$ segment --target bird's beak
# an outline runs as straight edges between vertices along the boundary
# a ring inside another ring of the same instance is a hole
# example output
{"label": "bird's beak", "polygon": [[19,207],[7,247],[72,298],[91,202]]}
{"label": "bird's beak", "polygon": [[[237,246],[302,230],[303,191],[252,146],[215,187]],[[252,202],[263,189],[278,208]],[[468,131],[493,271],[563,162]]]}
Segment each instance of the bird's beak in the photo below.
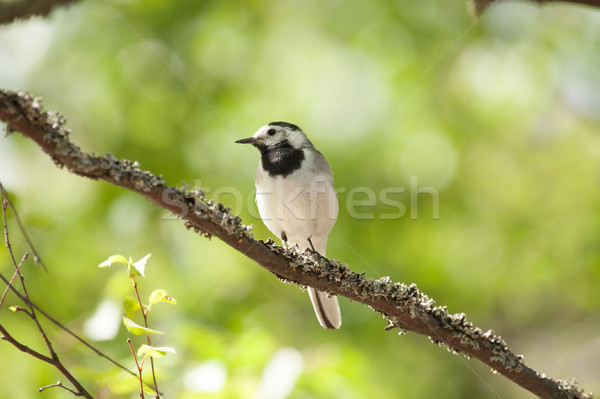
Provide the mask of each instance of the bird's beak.
{"label": "bird's beak", "polygon": [[258,140],[253,137],[249,137],[249,138],[242,139],[235,141],[235,143],[248,144],[254,144]]}

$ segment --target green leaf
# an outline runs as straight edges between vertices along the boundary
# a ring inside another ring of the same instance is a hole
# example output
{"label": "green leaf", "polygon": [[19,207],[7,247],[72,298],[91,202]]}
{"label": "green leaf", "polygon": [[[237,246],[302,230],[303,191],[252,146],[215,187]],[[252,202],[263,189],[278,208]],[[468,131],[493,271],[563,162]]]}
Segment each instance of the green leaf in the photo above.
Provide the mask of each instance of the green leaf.
{"label": "green leaf", "polygon": [[162,302],[170,303],[171,304],[176,305],[177,303],[176,299],[173,298],[169,296],[167,291],[163,289],[158,289],[153,291],[149,297],[149,305],[151,306],[157,303]]}
{"label": "green leaf", "polygon": [[122,263],[127,264],[128,262],[126,258],[124,256],[120,255],[113,255],[108,258],[108,259],[101,263],[100,263],[98,267],[103,268],[109,267],[114,263]]}
{"label": "green leaf", "polygon": [[131,296],[128,296],[124,298],[123,302],[123,306],[126,316],[129,318],[133,317],[136,311],[140,309],[140,307],[139,303],[136,298],[135,298]]}
{"label": "green leaf", "polygon": [[137,353],[138,357],[145,356],[149,356],[155,358],[163,357],[168,353],[176,353],[175,349],[170,347],[153,347],[148,345],[142,344],[139,349]]}
{"label": "green leaf", "polygon": [[164,332],[159,331],[144,327],[139,325],[125,316],[123,316],[123,322],[128,331],[136,335],[145,335],[160,334],[164,334]]}
{"label": "green leaf", "polygon": [[141,275],[139,276],[145,277],[145,273],[146,263],[151,254],[147,254],[147,255],[138,261],[134,263],[133,264],[130,258],[129,266],[130,264],[129,270],[130,274],[137,275]]}

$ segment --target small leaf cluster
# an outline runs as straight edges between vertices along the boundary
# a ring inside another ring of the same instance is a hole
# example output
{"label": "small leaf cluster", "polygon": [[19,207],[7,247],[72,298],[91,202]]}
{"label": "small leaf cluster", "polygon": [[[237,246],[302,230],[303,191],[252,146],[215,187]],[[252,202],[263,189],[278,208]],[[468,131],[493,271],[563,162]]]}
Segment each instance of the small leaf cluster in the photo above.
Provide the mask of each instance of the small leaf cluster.
{"label": "small leaf cluster", "polygon": [[[157,334],[162,335],[164,332],[153,329],[147,327],[147,317],[154,305],[161,302],[176,305],[177,301],[172,297],[168,293],[165,289],[155,289],[149,296],[147,305],[142,303],[140,297],[137,286],[137,277],[145,277],[146,264],[151,254],[148,254],[135,263],[131,257],[127,258],[122,255],[113,255],[103,262],[99,264],[99,268],[106,268],[111,266],[115,263],[125,264],[127,267],[128,275],[133,285],[137,297],[131,296],[124,297],[123,306],[125,313],[123,317],[123,324],[129,332],[135,335],[144,335],[148,336]],[[175,348],[165,347],[156,347],[144,344],[139,347],[137,353],[138,357],[143,357],[140,364],[143,364],[147,357],[158,358],[170,353],[176,353]],[[142,314],[145,326],[140,325],[133,321],[132,319],[139,310]]]}

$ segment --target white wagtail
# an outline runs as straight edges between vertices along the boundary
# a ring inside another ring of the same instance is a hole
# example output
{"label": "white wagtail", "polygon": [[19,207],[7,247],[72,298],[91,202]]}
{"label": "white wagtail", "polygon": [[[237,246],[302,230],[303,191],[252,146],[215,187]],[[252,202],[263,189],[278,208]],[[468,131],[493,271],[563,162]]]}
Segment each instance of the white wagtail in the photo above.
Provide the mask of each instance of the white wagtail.
{"label": "white wagtail", "polygon": [[[312,249],[325,257],[327,237],[337,219],[338,211],[338,202],[333,183],[333,175],[330,165],[298,126],[285,122],[273,122],[261,127],[252,137],[236,141],[236,143],[252,144],[261,152],[261,160],[255,178],[256,190],[256,201],[262,220],[269,229],[285,243],[296,243],[302,249]],[[309,295],[319,322],[324,329],[338,329],[341,325],[341,314],[336,296],[330,296],[308,286]]]}

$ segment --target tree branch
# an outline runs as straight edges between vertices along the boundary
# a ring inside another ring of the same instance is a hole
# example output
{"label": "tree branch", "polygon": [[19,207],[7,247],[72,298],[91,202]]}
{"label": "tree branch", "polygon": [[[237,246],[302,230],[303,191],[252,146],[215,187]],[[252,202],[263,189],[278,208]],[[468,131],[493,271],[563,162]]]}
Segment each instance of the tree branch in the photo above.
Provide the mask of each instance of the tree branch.
{"label": "tree branch", "polygon": [[[481,15],[489,8],[496,5],[503,0],[468,0],[467,5],[470,12],[475,15]],[[542,5],[549,3],[570,3],[580,5],[584,5],[592,7],[600,7],[600,0],[529,0],[528,3],[536,3]]]}
{"label": "tree branch", "polygon": [[[137,378],[137,375],[120,363],[110,357],[92,345],[63,324],[61,323],[41,308],[28,297],[18,291],[13,285],[14,280],[20,272],[21,267],[28,256],[28,253],[25,253],[9,282],[1,272],[0,275],[0,280],[6,284],[6,288],[0,300],[0,308],[1,308],[9,290],[28,306],[34,309],[38,313],[42,315],[48,320],[67,333],[84,345],[93,351],[99,356],[104,358],[132,376]],[[27,242],[31,250],[36,254],[33,244],[29,238],[23,225],[18,216],[16,209],[10,200],[6,191],[0,182],[0,196],[2,200],[2,209],[5,239],[5,244],[10,245],[5,215],[5,209],[6,203],[10,207],[19,227]],[[45,271],[47,270],[37,255],[38,260],[35,262],[41,264]],[[31,314],[26,309],[20,308],[17,310],[26,312],[31,318]]]}
{"label": "tree branch", "polygon": [[46,267],[39,256],[24,226],[14,205],[10,199],[8,195],[0,182],[0,191],[5,200],[10,208],[13,215],[18,226],[30,249],[33,254],[34,262],[42,267],[42,269],[46,272],[48,271]]}
{"label": "tree branch", "polygon": [[[9,201],[4,199],[4,187],[0,187],[0,198],[2,202],[2,212],[5,240],[5,244],[8,250],[13,263],[15,267],[15,272],[21,283],[21,287],[23,291],[23,295],[28,299],[30,298],[25,284],[23,276],[20,272],[20,265],[17,263],[13,253],[9,238],[7,223],[6,210]],[[27,313],[34,322],[39,332],[43,339],[52,358],[58,360],[58,357],[54,350],[52,345],[47,336],[38,319],[33,306],[27,301],[27,306],[31,309]]]}
{"label": "tree branch", "polygon": [[383,314],[388,321],[388,328],[398,328],[427,336],[435,343],[446,347],[452,351],[476,358],[519,385],[542,398],[592,398],[591,394],[584,394],[575,384],[548,378],[525,365],[521,356],[515,355],[501,338],[490,331],[485,332],[469,323],[464,314],[449,314],[444,306],[434,306],[434,301],[419,291],[414,284],[393,283],[386,279],[373,280],[353,272],[344,264],[332,259],[327,259],[309,251],[301,253],[295,249],[287,249],[277,246],[271,239],[265,242],[255,240],[240,218],[230,213],[230,209],[206,199],[201,190],[178,189],[167,186],[161,178],[138,168],[137,164],[125,159],[119,160],[109,153],[101,158],[86,153],[68,139],[69,131],[64,128],[65,121],[60,115],[42,112],[40,100],[24,92],[0,91],[0,119],[7,123],[9,132],[16,131],[37,143],[59,167],[67,167],[72,173],[93,179],[101,179],[139,194],[154,204],[170,211],[186,221],[185,225],[204,235],[216,237],[284,280],[339,295],[364,304]]}
{"label": "tree branch", "polygon": [[55,6],[74,2],[78,0],[9,0],[9,1],[0,1],[0,24],[5,24],[10,23],[18,19],[26,19],[32,16],[47,16]]}
{"label": "tree branch", "polygon": [[20,272],[20,268],[27,255],[24,256],[22,262],[17,265],[9,238],[7,223],[6,210],[9,201],[4,196],[4,189],[0,185],[0,199],[2,203],[2,214],[5,240],[5,244],[8,250],[13,264],[15,268],[15,272],[20,281],[23,292],[29,311],[16,307],[17,310],[23,310],[34,322],[47,347],[50,357],[48,357],[20,343],[10,335],[6,329],[0,324],[1,337],[9,342],[20,350],[54,366],[58,370],[70,381],[77,390],[77,396],[82,396],[89,399],[93,398],[76,378],[64,367],[58,355],[55,351],[51,342],[48,338],[38,319],[34,308],[31,303],[23,276]]}
{"label": "tree branch", "polygon": [[12,284],[17,276],[20,272],[20,270],[24,262],[27,258],[29,254],[27,253],[26,252],[17,266],[15,271],[9,282],[7,282],[7,285],[0,300],[0,308],[2,308],[5,299],[8,292],[11,287],[12,289]]}
{"label": "tree branch", "polygon": [[4,340],[10,343],[14,346],[19,350],[32,356],[42,361],[47,363],[52,364],[54,360],[53,359],[38,352],[19,342],[0,324],[0,339]]}
{"label": "tree branch", "polygon": [[79,393],[63,385],[61,381],[60,380],[56,383],[41,387],[38,390],[38,392],[42,392],[47,389],[55,387],[58,387],[63,389],[67,391],[76,396],[81,396]]}
{"label": "tree branch", "polygon": [[82,396],[88,399],[93,399],[93,398],[64,366],[58,358],[59,357],[48,357],[32,349],[18,341],[0,324],[0,339],[4,340],[10,343],[19,350],[55,367],[79,390],[77,391],[72,390],[62,386],[70,392],[74,393],[75,396]]}
{"label": "tree branch", "polygon": [[34,302],[24,296],[13,287],[12,283],[14,276],[10,281],[6,279],[6,277],[0,273],[0,280],[4,282],[7,286],[6,290],[10,289],[15,295],[25,303],[33,307],[39,313],[51,322],[84,345],[93,351],[99,356],[109,361],[132,376],[137,378],[137,375],[123,365],[102,352],[63,324],[54,318],[41,308]]}

